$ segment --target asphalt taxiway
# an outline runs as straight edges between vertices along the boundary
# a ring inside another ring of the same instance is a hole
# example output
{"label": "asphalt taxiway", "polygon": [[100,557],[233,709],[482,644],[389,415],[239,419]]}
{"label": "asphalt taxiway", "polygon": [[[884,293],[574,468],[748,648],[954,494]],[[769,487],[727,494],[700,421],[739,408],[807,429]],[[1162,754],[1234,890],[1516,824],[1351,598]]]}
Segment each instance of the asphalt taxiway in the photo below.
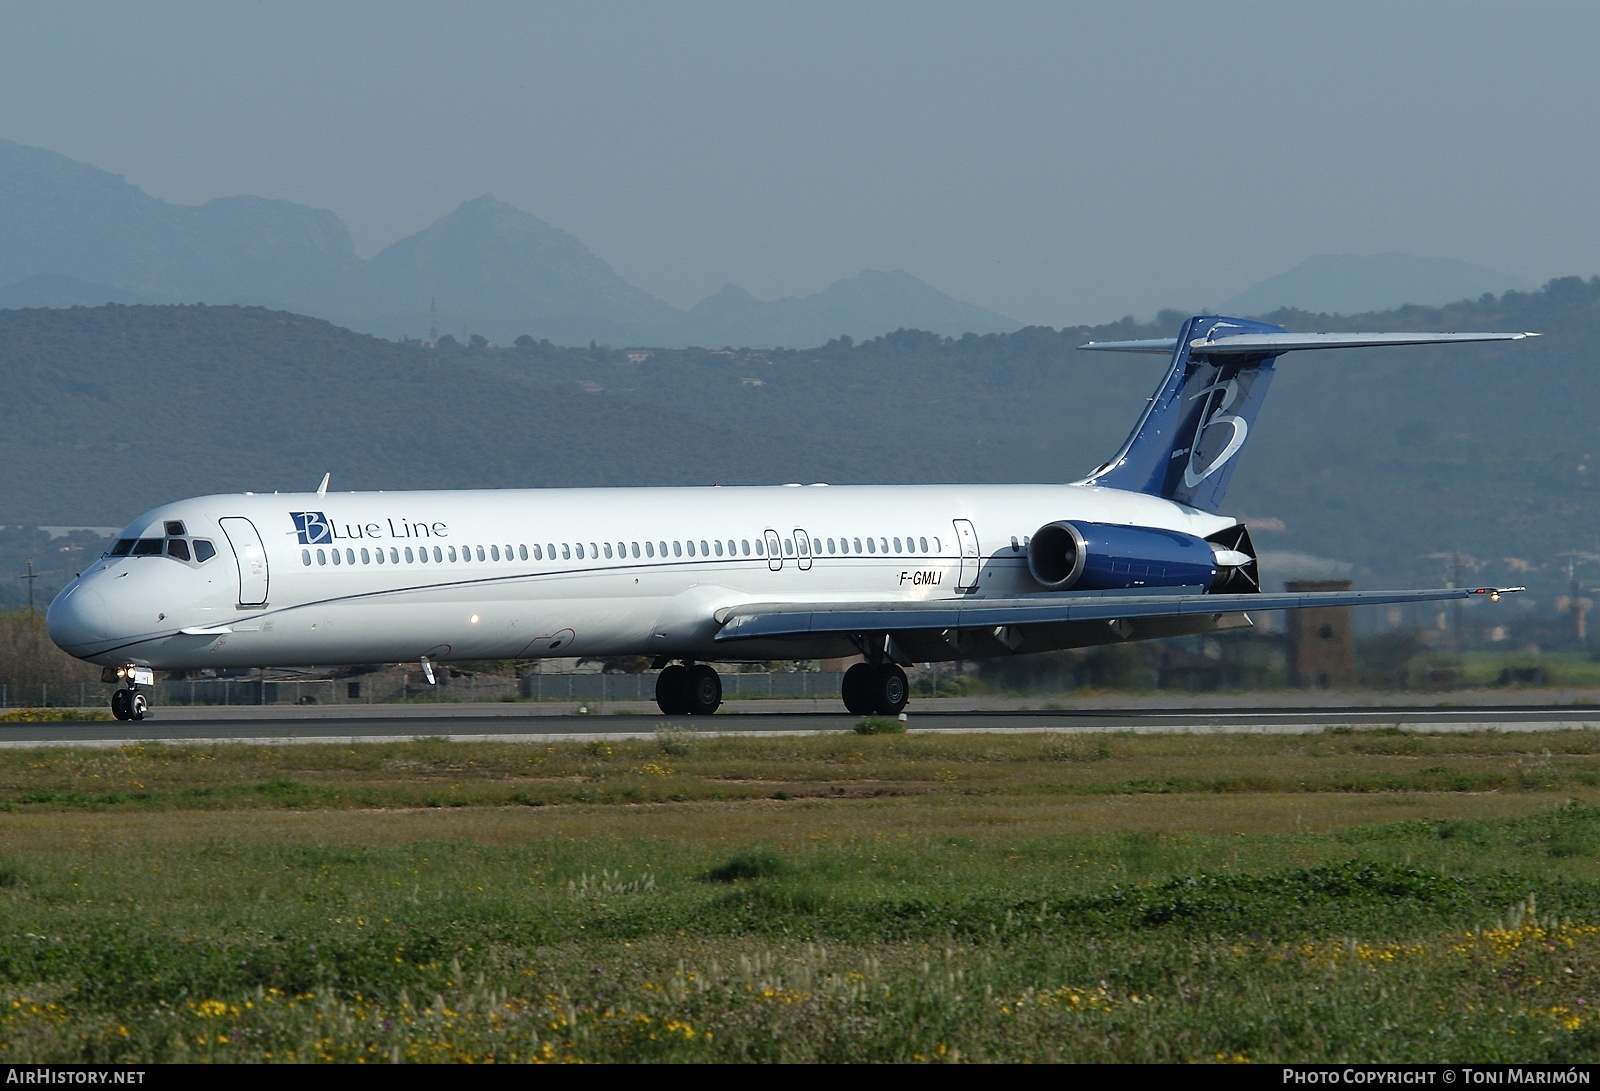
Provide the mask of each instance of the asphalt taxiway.
{"label": "asphalt taxiway", "polygon": [[[694,729],[704,735],[774,735],[848,731],[861,719],[845,712],[811,707],[762,708],[759,702],[742,703],[708,718],[670,717],[640,709],[586,715],[578,707],[555,710],[524,704],[427,706],[259,707],[158,709],[142,722],[0,723],[0,747],[85,746],[110,747],[141,743],[206,744],[372,743],[438,738],[460,741],[548,742],[651,737],[663,725]],[[943,709],[935,705],[907,709],[906,727],[913,732],[1021,732],[1175,734],[1188,733],[1305,734],[1340,728],[1360,730],[1395,729],[1423,733],[1600,729],[1600,704],[1431,706],[1369,705],[1298,707],[1142,707],[1050,709]]]}

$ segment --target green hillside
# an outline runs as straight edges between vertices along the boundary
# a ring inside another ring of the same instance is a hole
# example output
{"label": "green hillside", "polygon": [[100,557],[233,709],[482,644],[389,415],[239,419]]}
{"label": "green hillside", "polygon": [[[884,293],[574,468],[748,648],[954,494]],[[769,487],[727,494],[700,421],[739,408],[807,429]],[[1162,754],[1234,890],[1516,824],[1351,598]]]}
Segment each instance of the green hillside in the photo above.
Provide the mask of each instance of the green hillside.
{"label": "green hillside", "polygon": [[[7,384],[0,524],[114,526],[161,501],[213,491],[307,489],[332,470],[334,489],[365,489],[782,482],[1062,481],[1079,477],[1115,451],[1159,377],[1162,359],[1075,352],[1085,339],[1171,335],[1183,316],[1165,313],[1154,323],[946,338],[914,331],[806,350],[562,348],[524,338],[515,346],[394,344],[289,313],[235,307],[110,306],[94,308],[0,311],[0,358]],[[1482,580],[1555,581],[1569,551],[1600,552],[1591,454],[1600,453],[1600,380],[1590,347],[1600,342],[1600,282],[1571,279],[1456,306],[1344,318],[1288,313],[1269,316],[1293,329],[1526,329],[1545,333],[1539,341],[1455,349],[1411,349],[1287,356],[1229,495],[1229,510],[1261,521],[1260,547],[1351,560],[1375,580],[1437,581],[1442,564],[1427,555],[1459,549]],[[0,599],[16,601],[21,582],[8,580]]]}

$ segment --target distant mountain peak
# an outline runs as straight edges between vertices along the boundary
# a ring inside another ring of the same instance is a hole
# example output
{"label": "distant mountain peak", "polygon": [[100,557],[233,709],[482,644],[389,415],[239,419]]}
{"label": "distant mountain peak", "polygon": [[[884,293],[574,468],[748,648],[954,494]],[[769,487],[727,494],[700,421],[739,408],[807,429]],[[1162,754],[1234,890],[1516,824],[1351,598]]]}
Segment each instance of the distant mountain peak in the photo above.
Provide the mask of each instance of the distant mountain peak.
{"label": "distant mountain peak", "polygon": [[1221,303],[1219,311],[1244,316],[1268,314],[1279,309],[1292,308],[1313,313],[1360,314],[1388,310],[1408,304],[1435,306],[1513,289],[1526,290],[1531,286],[1520,278],[1501,271],[1455,259],[1426,257],[1394,252],[1371,255],[1315,254],[1291,269],[1260,282]]}
{"label": "distant mountain peak", "polygon": [[766,303],[732,284],[690,308],[682,333],[690,344],[727,344],[754,348],[816,346],[841,335],[867,339],[900,328],[916,328],[952,337],[967,333],[1011,332],[1023,324],[991,311],[954,299],[904,270],[865,270],[853,277],[843,278],[808,296],[786,296]]}

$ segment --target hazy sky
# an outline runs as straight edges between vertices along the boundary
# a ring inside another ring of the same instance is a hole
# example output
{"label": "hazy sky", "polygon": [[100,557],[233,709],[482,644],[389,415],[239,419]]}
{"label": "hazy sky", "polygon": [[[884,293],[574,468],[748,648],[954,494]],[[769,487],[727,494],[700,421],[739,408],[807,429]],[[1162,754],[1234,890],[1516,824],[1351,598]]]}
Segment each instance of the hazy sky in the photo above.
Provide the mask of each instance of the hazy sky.
{"label": "hazy sky", "polygon": [[849,3],[308,4],[0,3],[0,135],[119,172],[155,196],[185,204],[243,192],[331,208],[348,222],[365,256],[487,191],[575,234],[636,285],[686,306],[732,281],[762,298],[809,293],[864,268],[905,269],[952,294],[1026,321],[1056,325],[1214,303],[1315,253],[1407,252],[1472,260],[1538,282],[1555,275],[1600,273],[1600,15],[1591,3],[1145,3],[1141,4]]}

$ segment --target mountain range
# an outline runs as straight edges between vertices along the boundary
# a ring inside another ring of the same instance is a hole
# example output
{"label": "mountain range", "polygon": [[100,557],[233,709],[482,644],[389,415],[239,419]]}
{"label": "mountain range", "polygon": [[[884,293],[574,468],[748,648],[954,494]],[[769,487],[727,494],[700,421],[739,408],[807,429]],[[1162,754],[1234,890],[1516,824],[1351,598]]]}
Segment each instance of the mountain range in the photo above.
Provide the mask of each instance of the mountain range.
{"label": "mountain range", "polygon": [[116,175],[49,151],[0,139],[0,309],[113,303],[196,303],[258,305],[321,317],[355,330],[394,339],[423,337],[435,311],[444,330],[506,343],[522,335],[568,345],[602,342],[663,347],[734,345],[754,348],[817,345],[843,334],[862,339],[907,326],[944,334],[1009,332],[1022,324],[994,312],[952,298],[906,272],[864,272],[810,296],[761,301],[731,284],[689,310],[677,308],[628,282],[573,235],[489,195],[470,200],[428,227],[365,260],[357,256],[347,225],[332,211],[251,196],[225,197],[192,207],[163,202]]}

